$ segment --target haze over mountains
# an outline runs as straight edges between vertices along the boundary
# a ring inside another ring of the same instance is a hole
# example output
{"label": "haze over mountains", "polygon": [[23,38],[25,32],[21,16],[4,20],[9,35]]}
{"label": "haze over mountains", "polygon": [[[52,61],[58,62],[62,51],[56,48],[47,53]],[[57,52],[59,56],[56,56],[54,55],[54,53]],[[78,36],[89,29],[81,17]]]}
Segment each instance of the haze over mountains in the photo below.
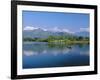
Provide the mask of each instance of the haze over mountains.
{"label": "haze over mountains", "polygon": [[38,37],[39,38],[47,38],[49,36],[76,36],[89,37],[89,31],[84,31],[86,30],[82,31],[82,30],[78,32],[72,32],[67,29],[60,29],[56,27],[55,27],[52,29],[46,29],[34,27],[25,27],[23,30],[23,37],[26,38],[27,37],[34,38]]}

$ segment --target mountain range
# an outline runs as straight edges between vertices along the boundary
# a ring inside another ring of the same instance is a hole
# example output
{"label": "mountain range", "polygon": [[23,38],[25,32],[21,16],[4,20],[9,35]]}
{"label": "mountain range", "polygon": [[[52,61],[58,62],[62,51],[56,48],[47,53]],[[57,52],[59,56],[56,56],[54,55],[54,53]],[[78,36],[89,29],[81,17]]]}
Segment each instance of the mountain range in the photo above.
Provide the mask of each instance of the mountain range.
{"label": "mountain range", "polygon": [[62,30],[63,31],[54,31],[46,30],[39,28],[35,28],[31,30],[23,30],[23,37],[27,38],[26,37],[34,38],[38,37],[39,38],[47,38],[49,36],[76,36],[89,37],[89,32],[85,31],[83,31],[72,33]]}

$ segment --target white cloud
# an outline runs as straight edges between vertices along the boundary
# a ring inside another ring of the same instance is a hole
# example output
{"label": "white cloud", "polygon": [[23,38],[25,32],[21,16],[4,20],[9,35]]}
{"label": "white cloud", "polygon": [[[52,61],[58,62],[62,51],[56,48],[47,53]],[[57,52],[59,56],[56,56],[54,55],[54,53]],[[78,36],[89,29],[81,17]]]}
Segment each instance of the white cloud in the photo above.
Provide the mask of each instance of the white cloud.
{"label": "white cloud", "polygon": [[90,29],[88,28],[80,28],[80,31],[84,31],[89,32]]}
{"label": "white cloud", "polygon": [[47,29],[43,28],[41,29],[44,31],[49,31]]}
{"label": "white cloud", "polygon": [[[75,32],[73,32],[68,29],[64,29],[63,27],[63,29],[56,27],[54,27],[50,29],[42,28],[39,29],[42,29],[43,31],[47,31],[60,32],[65,32],[73,34]],[[24,30],[30,31],[33,30],[38,29],[40,28],[39,27],[28,26],[24,27],[23,31]]]}
{"label": "white cloud", "polygon": [[57,27],[55,27],[51,30],[57,32],[61,32],[61,30]]}
{"label": "white cloud", "polygon": [[[31,31],[32,30],[39,29],[39,28],[39,27],[27,26],[26,27],[25,26],[23,30],[27,30]],[[44,28],[40,28],[41,29],[44,31],[46,31],[48,30]]]}
{"label": "white cloud", "polygon": [[30,26],[26,26],[23,30],[33,30],[38,29],[38,28]]}
{"label": "white cloud", "polygon": [[71,31],[67,29],[62,29],[63,32],[65,32],[73,34],[74,32]]}
{"label": "white cloud", "polygon": [[75,32],[73,32],[68,29],[61,29],[57,27],[55,27],[51,30],[57,32],[65,32],[73,34]]}

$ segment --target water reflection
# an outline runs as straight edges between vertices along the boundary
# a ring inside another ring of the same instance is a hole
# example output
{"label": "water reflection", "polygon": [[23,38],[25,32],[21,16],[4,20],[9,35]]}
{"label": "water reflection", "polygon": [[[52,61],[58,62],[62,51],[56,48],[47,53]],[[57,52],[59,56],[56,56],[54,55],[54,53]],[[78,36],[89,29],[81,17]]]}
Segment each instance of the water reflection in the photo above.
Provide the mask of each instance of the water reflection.
{"label": "water reflection", "polygon": [[64,44],[51,44],[44,42],[26,42],[28,43],[24,43],[23,46],[23,68],[38,68],[51,67],[55,67],[70,66],[76,66],[89,65],[89,45],[87,44],[66,44],[68,45]]}
{"label": "water reflection", "polygon": [[[78,45],[74,44],[66,44],[68,45],[62,44],[50,44],[42,42],[43,43],[39,42],[34,42],[36,43],[32,42],[34,43],[29,44],[31,43],[25,43],[23,47],[24,47],[24,51],[23,52],[25,56],[29,56],[43,54],[48,54],[49,53],[53,55],[62,54],[68,54],[74,52],[75,53],[79,53],[81,55],[89,55],[89,53],[88,49],[86,50],[84,50],[84,46],[85,47],[89,46],[85,44],[76,44]],[[78,50],[79,49],[81,50]]]}

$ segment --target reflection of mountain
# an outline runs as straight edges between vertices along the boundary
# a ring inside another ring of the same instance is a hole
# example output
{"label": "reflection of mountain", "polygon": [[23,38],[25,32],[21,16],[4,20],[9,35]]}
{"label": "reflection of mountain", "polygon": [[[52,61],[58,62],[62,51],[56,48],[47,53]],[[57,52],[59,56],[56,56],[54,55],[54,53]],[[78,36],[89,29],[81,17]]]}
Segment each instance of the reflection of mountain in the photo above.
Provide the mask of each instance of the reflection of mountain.
{"label": "reflection of mountain", "polygon": [[[33,42],[31,43],[30,41],[29,43],[25,43],[23,44],[24,46],[23,45],[24,51],[24,55],[29,56],[36,55],[47,54],[56,55],[60,54],[64,54],[75,53],[73,54],[77,53],[76,54],[78,53],[83,55],[86,54],[88,55],[89,52],[88,51],[88,45],[83,45],[85,44],[81,45],[83,44],[72,45],[74,44],[64,45],[61,44],[61,45],[56,44],[58,45],[54,44],[49,44],[45,42]],[[88,53],[86,53],[87,51]]]}
{"label": "reflection of mountain", "polygon": [[[51,54],[52,53],[54,55],[61,54],[59,53],[65,54],[69,52],[71,48],[71,45],[60,45],[49,44],[45,42],[34,42],[30,44],[28,43],[24,43],[24,47],[23,45],[24,50],[24,54],[27,56],[36,55],[41,54],[45,54],[50,53]],[[68,47],[70,46],[70,48]],[[35,46],[35,47],[34,48],[34,46]]]}

